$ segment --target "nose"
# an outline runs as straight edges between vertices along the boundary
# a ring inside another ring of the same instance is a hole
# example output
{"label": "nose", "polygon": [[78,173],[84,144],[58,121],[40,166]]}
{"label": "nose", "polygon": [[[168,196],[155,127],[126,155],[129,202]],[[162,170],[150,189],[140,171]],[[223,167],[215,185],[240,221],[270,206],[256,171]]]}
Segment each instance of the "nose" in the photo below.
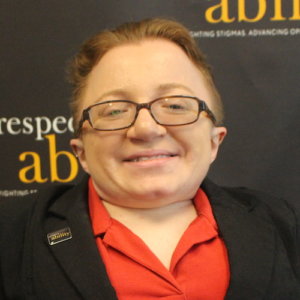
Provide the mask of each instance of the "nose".
{"label": "nose", "polygon": [[166,129],[164,126],[160,125],[155,121],[151,115],[149,110],[145,108],[143,108],[139,110],[138,115],[134,124],[128,129],[127,133],[127,137],[132,139],[146,141],[150,141],[158,137],[164,136],[166,133]]}

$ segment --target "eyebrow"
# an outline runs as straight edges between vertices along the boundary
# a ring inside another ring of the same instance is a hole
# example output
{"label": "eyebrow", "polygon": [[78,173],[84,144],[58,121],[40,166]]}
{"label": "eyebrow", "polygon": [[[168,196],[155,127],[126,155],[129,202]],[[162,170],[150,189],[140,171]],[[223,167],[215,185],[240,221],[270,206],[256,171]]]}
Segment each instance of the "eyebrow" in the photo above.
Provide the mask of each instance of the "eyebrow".
{"label": "eyebrow", "polygon": [[[177,83],[167,83],[163,84],[160,84],[156,89],[158,93],[165,93],[170,92],[175,89],[180,89],[184,90],[190,94],[194,95],[195,94],[193,90],[187,86],[183,84]],[[110,100],[107,98],[112,97],[117,97],[124,98],[122,97],[128,98],[128,92],[126,92],[126,89],[115,89],[104,93],[93,102],[96,103],[100,102],[104,100]],[[169,96],[171,95],[166,95]]]}
{"label": "eyebrow", "polygon": [[194,95],[194,91],[190,88],[187,86],[183,84],[177,83],[165,83],[167,84],[163,84],[159,85],[158,90],[160,92],[166,92],[171,91],[175,89],[182,89]]}
{"label": "eyebrow", "polygon": [[113,97],[119,97],[121,98],[125,96],[126,94],[125,90],[121,89],[114,89],[116,90],[112,90],[104,93],[93,102],[96,103],[103,101],[101,100],[109,100],[106,98]]}

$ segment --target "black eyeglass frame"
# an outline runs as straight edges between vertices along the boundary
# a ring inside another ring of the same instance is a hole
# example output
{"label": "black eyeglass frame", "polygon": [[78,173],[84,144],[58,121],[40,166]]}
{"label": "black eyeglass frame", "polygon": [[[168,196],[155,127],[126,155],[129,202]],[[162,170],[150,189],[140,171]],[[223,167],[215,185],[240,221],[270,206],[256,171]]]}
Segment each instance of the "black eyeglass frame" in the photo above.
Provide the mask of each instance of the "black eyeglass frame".
{"label": "black eyeglass frame", "polygon": [[[82,117],[79,123],[77,134],[78,135],[82,127],[83,123],[87,120],[93,129],[99,131],[112,131],[125,129],[129,128],[133,126],[138,116],[140,110],[144,108],[148,110],[150,114],[156,123],[163,126],[181,126],[191,124],[196,122],[199,118],[200,112],[205,111],[215,126],[217,122],[215,117],[212,111],[208,107],[206,103],[198,98],[193,96],[179,95],[173,95],[171,96],[166,96],[155,99],[147,103],[137,103],[133,101],[129,100],[109,100],[93,104],[84,109],[82,113]],[[162,123],[157,121],[151,110],[151,106],[156,102],[163,99],[167,99],[170,98],[184,98],[193,99],[198,102],[198,113],[196,119],[190,122],[181,124],[170,124],[172,125]],[[119,128],[113,129],[102,129],[94,128],[92,123],[90,119],[90,115],[89,113],[92,107],[108,103],[112,103],[114,102],[125,102],[133,104],[136,106],[136,111],[135,116],[132,122],[127,126]]]}

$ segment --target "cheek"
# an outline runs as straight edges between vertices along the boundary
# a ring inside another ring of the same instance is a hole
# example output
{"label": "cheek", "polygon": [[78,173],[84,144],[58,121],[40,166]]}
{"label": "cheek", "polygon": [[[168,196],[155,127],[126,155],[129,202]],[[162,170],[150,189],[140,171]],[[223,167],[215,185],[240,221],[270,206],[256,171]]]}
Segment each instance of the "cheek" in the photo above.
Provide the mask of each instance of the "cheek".
{"label": "cheek", "polygon": [[101,143],[94,143],[87,146],[85,152],[86,150],[86,167],[88,171],[89,174],[94,178],[98,178],[98,177],[102,178],[107,171],[104,170],[112,170],[111,157],[111,155],[112,151],[108,152],[106,148],[101,146]]}
{"label": "cheek", "polygon": [[108,155],[109,153],[107,150],[107,148],[103,143],[99,142],[94,142],[86,146],[86,159],[88,163],[91,167],[94,167],[102,163],[102,161],[106,161],[108,159]]}
{"label": "cheek", "polygon": [[198,131],[191,132],[185,140],[185,146],[186,154],[192,159],[193,159],[195,164],[199,161],[205,160],[206,158],[210,157],[211,148],[210,135],[202,131],[196,130]]}
{"label": "cheek", "polygon": [[84,142],[85,154],[87,162],[90,168],[101,168],[101,166],[110,163],[113,159],[117,159],[117,153],[122,145],[122,136],[109,135],[106,133],[97,133],[87,137]]}

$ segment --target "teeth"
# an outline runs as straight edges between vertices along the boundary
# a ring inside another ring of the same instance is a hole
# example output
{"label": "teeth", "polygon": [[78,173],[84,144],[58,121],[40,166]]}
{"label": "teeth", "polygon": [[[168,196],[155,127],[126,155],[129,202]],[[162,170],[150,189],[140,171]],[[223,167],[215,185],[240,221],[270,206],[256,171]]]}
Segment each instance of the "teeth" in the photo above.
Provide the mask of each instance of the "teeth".
{"label": "teeth", "polygon": [[156,156],[146,157],[139,157],[132,160],[131,161],[135,162],[144,161],[156,159],[167,157],[169,157],[172,155],[154,155]]}

